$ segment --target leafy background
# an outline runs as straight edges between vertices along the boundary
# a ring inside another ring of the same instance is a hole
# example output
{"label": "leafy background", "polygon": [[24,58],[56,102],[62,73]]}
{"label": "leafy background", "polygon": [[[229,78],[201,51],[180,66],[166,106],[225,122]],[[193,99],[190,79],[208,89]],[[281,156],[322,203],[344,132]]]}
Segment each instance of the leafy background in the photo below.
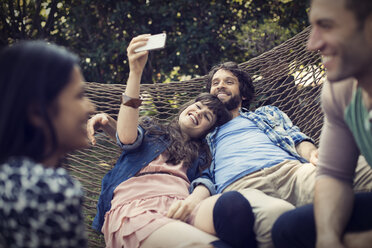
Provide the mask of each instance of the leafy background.
{"label": "leafy background", "polygon": [[133,36],[144,33],[156,34],[165,31],[168,37],[165,49],[151,53],[141,83],[167,82],[175,81],[206,74],[212,65],[229,60],[241,63],[283,42],[308,26],[307,14],[309,1],[283,0],[215,0],[211,1],[171,0],[140,0],[136,1],[98,0],[0,0],[0,47],[25,39],[42,39],[65,46],[80,56],[81,64],[86,80],[104,83],[125,83],[128,73],[128,63],[125,49]]}

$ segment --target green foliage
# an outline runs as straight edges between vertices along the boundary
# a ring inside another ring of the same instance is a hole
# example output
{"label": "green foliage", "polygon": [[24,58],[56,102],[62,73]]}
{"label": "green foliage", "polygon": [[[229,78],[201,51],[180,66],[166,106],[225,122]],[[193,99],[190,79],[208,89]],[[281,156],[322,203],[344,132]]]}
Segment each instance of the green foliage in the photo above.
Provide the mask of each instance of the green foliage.
{"label": "green foliage", "polygon": [[245,51],[244,55],[246,60],[252,57],[254,57],[280,44],[305,28],[308,24],[307,13],[307,5],[306,1],[280,0],[272,0],[266,1],[257,0],[251,2],[249,6],[250,19],[241,26],[241,31],[236,34],[240,48]]}
{"label": "green foliage", "polygon": [[2,31],[0,35],[0,47],[22,39],[45,39],[68,47],[82,58],[81,64],[86,80],[107,83],[125,83],[128,73],[128,65],[126,49],[131,39],[138,34],[166,32],[168,37],[166,49],[151,52],[141,81],[147,83],[177,80],[183,75],[193,76],[206,74],[211,66],[222,61],[231,60],[242,62],[278,44],[300,31],[307,25],[306,1],[276,0],[213,0],[209,1],[171,0],[139,0],[135,1],[97,0],[0,0],[0,27]]}
{"label": "green foliage", "polygon": [[265,22],[260,24],[255,20],[249,20],[246,24],[242,26],[242,31],[237,34],[238,44],[240,45],[241,49],[245,51],[246,58],[249,58],[257,56],[273,47],[273,46],[278,45],[290,38],[293,34],[289,28],[285,28],[281,26],[276,22],[271,20],[265,20]]}

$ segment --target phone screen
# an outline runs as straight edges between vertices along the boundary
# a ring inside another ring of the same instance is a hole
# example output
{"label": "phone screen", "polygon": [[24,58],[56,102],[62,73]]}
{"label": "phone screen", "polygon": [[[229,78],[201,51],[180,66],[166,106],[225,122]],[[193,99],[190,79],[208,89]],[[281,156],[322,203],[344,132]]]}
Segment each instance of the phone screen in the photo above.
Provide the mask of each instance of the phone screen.
{"label": "phone screen", "polygon": [[162,34],[151,35],[148,40],[146,45],[138,48],[134,51],[137,52],[149,50],[161,49],[165,47],[166,37],[166,33],[160,33]]}

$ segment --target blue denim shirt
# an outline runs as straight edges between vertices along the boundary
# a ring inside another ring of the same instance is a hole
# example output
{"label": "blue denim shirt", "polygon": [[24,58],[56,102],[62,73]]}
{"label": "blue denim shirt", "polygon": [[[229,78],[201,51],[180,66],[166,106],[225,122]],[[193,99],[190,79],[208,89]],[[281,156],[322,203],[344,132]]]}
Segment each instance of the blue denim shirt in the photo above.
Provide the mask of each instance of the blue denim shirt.
{"label": "blue denim shirt", "polygon": [[[299,160],[304,163],[309,162],[299,155],[296,149],[296,145],[304,141],[314,142],[308,136],[301,132],[299,128],[293,124],[287,115],[276,107],[274,106],[264,106],[255,110],[254,112],[250,111],[244,112],[240,111],[241,116],[250,120],[256,124],[258,128],[266,134],[273,143]],[[215,168],[214,157],[216,145],[215,141],[215,137],[218,132],[219,128],[218,126],[215,130],[208,134],[207,141],[210,148],[213,159],[210,167],[203,171],[203,176],[195,180],[190,184],[194,187],[200,183],[202,178],[207,178],[215,183],[214,168]],[[250,154],[252,157],[254,154]]]}
{"label": "blue denim shirt", "polygon": [[[167,148],[169,144],[165,137],[161,136],[154,139],[149,135],[146,134],[143,128],[139,126],[137,139],[133,144],[127,145],[123,145],[118,139],[118,144],[122,147],[123,151],[113,169],[106,174],[102,180],[101,193],[97,205],[97,213],[93,221],[92,226],[95,230],[100,231],[104,222],[104,214],[111,209],[111,202],[115,188],[121,183],[137,174],[142,168],[146,166],[158,156]],[[187,174],[190,182],[200,176],[199,166],[205,164],[205,154],[202,155],[194,162],[192,167],[188,169]],[[215,192],[214,185],[207,177],[199,181],[199,184],[205,185],[211,192],[211,194]],[[191,192],[194,189],[190,188]]]}

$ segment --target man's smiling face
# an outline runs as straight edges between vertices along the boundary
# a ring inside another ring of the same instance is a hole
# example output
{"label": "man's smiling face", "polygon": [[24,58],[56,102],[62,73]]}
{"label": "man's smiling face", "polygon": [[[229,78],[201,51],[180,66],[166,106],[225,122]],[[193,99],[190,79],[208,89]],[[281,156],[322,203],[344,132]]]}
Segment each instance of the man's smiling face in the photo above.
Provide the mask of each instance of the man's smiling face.
{"label": "man's smiling face", "polygon": [[237,77],[232,73],[228,70],[220,69],[214,74],[211,82],[211,86],[210,93],[217,96],[219,100],[223,102],[229,110],[236,109],[241,107],[241,99],[239,87],[239,81]]}
{"label": "man's smiling face", "polygon": [[368,73],[372,58],[372,49],[370,44],[369,46],[365,36],[365,30],[356,18],[355,13],[347,9],[345,0],[313,0],[309,16],[312,27],[307,46],[309,50],[321,52],[323,60],[323,64],[327,71],[328,80],[332,82],[341,80],[351,76],[360,77],[367,72]]}

